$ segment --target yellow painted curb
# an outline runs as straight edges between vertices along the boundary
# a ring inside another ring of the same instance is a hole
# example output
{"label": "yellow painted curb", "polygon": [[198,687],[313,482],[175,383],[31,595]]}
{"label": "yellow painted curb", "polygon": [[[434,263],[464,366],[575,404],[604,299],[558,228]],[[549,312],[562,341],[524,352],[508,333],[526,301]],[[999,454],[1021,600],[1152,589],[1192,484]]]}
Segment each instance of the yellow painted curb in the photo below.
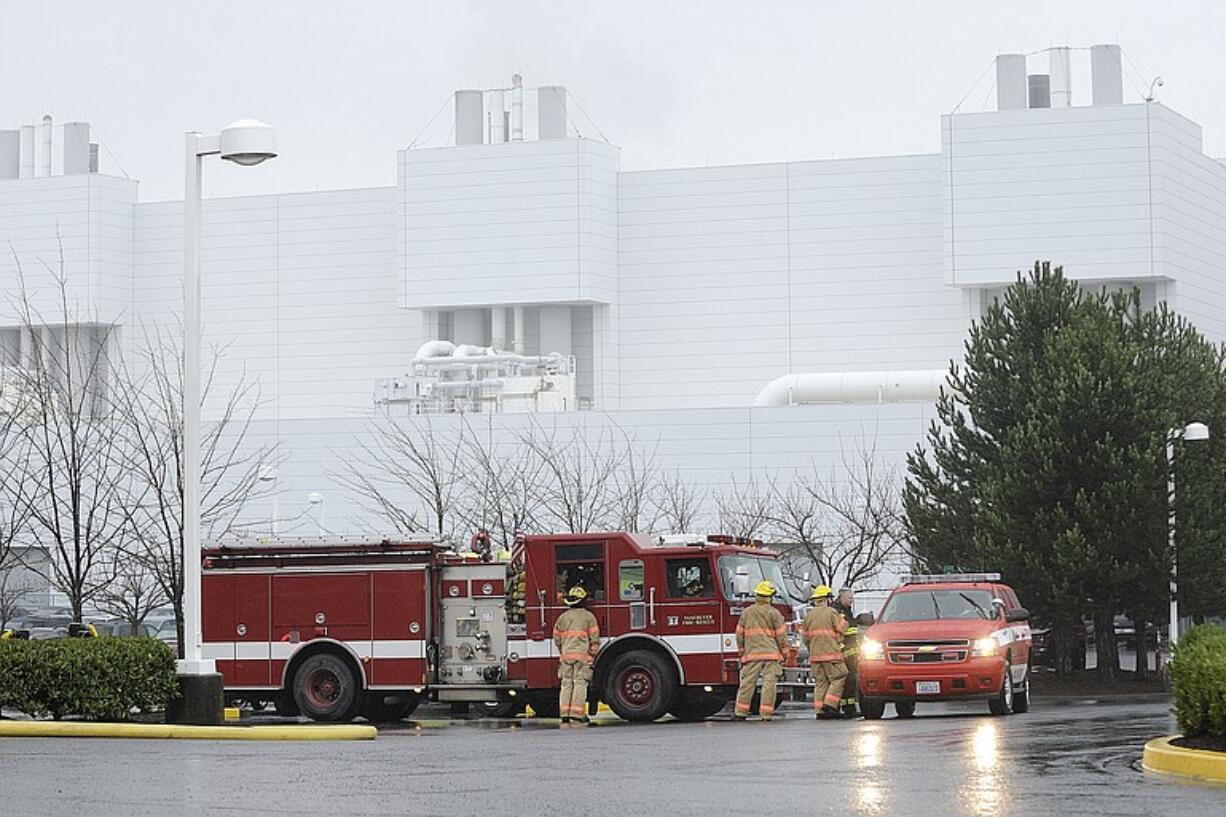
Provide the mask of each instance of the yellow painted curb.
{"label": "yellow painted curb", "polygon": [[29,721],[0,721],[0,737],[55,737],[226,740],[274,741],[370,740],[378,736],[374,726],[354,725],[218,726],[201,726],[157,724]]}
{"label": "yellow painted curb", "polygon": [[1218,782],[1226,783],[1226,752],[1220,752],[1185,748],[1172,745],[1170,741],[1179,736],[1152,739],[1144,746],[1142,766],[1145,770]]}

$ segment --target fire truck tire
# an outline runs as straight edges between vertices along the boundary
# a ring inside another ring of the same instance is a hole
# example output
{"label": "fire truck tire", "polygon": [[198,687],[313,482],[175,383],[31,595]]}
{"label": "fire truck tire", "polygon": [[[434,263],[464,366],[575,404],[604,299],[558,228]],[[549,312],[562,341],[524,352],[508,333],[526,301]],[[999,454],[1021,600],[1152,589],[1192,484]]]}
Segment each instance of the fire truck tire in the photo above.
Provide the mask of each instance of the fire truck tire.
{"label": "fire truck tire", "polygon": [[866,698],[862,696],[858,696],[858,709],[866,720],[879,720],[883,717],[885,708],[885,701],[874,698]]}
{"label": "fire truck tire", "polygon": [[667,713],[678,697],[679,683],[674,668],[656,653],[646,650],[630,650],[614,659],[609,669],[603,698],[620,718],[633,722],[650,722],[658,719]]}
{"label": "fire truck tire", "polygon": [[988,701],[990,713],[995,716],[1005,716],[1013,713],[1015,701],[1014,688],[1007,668],[1009,659],[1006,655],[1006,669],[1003,675],[1001,688],[997,695]]}
{"label": "fire truck tire", "polygon": [[305,659],[295,673],[292,689],[295,701],[301,713],[315,721],[333,722],[351,720],[358,712],[362,704],[358,681],[348,663],[337,654],[324,652],[313,655]]}
{"label": "fire truck tire", "polygon": [[377,692],[367,692],[362,713],[365,718],[372,723],[394,723],[410,716],[416,709],[420,702],[420,695],[413,693],[405,693],[388,695]]}
{"label": "fire truck tire", "polygon": [[899,718],[908,719],[914,717],[916,705],[915,701],[896,701],[894,704],[896,714]]}

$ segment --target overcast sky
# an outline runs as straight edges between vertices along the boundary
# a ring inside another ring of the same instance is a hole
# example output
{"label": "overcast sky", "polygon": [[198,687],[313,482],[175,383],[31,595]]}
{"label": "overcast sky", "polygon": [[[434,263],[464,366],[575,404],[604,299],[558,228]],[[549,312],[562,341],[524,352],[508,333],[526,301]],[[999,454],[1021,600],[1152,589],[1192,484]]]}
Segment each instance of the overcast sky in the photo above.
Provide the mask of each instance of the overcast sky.
{"label": "overcast sky", "polygon": [[[1165,2],[1021,2],[954,0],[935,2],[665,2],[470,2],[166,1],[57,2],[50,0],[0,0],[0,129],[34,122],[46,112],[57,121],[88,119],[105,145],[103,171],[140,179],[142,201],[182,197],[182,132],[191,129],[215,131],[237,117],[257,117],[277,126],[281,157],[252,171],[214,162],[206,172],[206,195],[395,185],[395,150],[412,142],[457,87],[500,87],[518,70],[527,86],[563,83],[609,141],[621,147],[623,170],[938,151],[940,118],[966,97],[962,110],[982,110],[991,103],[992,74],[975,84],[997,53],[1118,41],[1125,51],[1125,99],[1136,101],[1155,74],[1164,76],[1161,101],[1203,125],[1208,153],[1226,155],[1226,106],[1222,101],[1226,4],[1216,0]],[[1089,94],[1088,56],[1074,55],[1075,104]],[[444,145],[451,128],[450,108],[435,123],[426,144]],[[598,134],[580,114],[575,123],[585,136]]]}

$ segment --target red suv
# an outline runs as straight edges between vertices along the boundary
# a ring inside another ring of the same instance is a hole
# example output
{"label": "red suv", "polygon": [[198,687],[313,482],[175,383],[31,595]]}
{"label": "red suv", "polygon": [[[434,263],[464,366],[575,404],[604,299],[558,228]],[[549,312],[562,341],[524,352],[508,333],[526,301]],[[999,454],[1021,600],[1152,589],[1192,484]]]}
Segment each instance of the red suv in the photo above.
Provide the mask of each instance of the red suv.
{"label": "red suv", "polygon": [[892,592],[875,621],[870,614],[861,615],[860,622],[872,625],[862,633],[858,667],[859,708],[867,719],[881,719],[886,703],[893,703],[899,717],[912,717],[916,702],[978,698],[987,700],[991,713],[998,716],[1029,710],[1029,667],[1031,643],[1028,611],[1021,607],[1013,590],[1000,582],[999,573],[905,576],[903,584]]}

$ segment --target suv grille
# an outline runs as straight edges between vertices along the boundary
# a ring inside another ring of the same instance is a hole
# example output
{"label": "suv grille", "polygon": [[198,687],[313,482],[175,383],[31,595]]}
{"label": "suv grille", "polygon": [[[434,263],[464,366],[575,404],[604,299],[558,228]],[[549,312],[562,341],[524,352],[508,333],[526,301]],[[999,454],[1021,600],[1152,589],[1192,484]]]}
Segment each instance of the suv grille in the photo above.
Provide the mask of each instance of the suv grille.
{"label": "suv grille", "polygon": [[969,650],[969,639],[936,639],[934,640],[893,640],[887,642],[888,653],[890,662],[896,664],[920,664],[958,662],[966,660]]}

